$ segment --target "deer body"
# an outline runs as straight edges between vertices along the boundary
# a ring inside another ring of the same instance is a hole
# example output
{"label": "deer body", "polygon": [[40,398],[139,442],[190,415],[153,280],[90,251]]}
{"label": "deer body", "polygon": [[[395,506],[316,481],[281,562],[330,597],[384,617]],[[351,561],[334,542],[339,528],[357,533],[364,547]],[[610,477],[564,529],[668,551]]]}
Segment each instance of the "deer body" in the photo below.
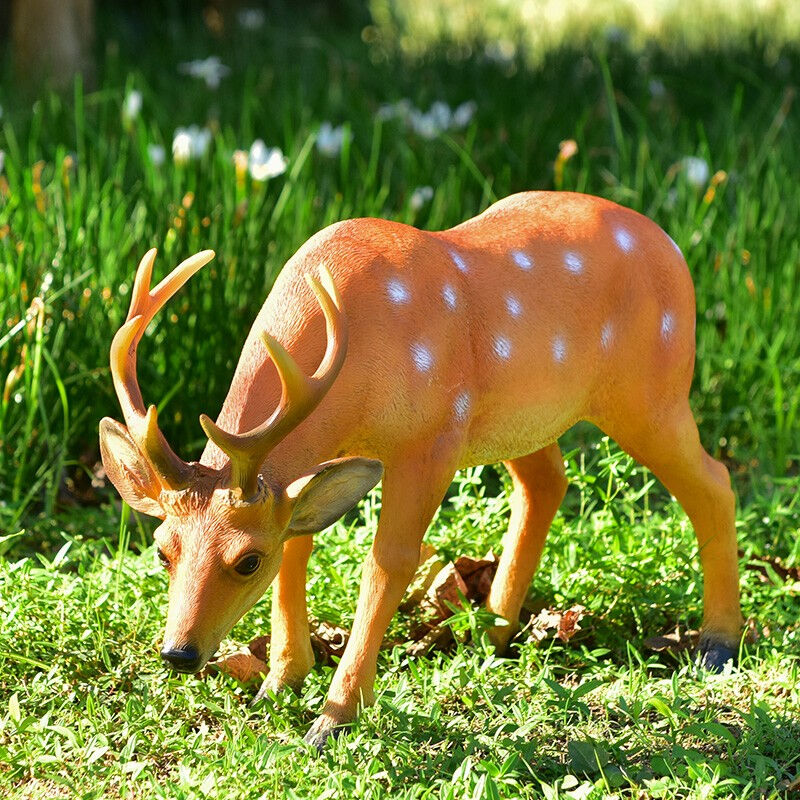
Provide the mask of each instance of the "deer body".
{"label": "deer body", "polygon": [[[273,598],[271,668],[265,689],[299,685],[312,665],[305,600],[305,573],[313,531],[328,524],[378,479],[375,464],[383,465],[383,501],[378,531],[364,570],[352,637],[334,677],[326,707],[308,737],[318,745],[371,700],[378,646],[417,564],[420,541],[458,468],[503,460],[513,479],[512,516],[487,607],[510,623],[491,632],[500,649],[514,632],[520,608],[566,485],[557,438],[577,420],[591,420],[655,472],[684,506],[696,529],[705,579],[705,614],[701,647],[710,666],[720,666],[732,653],[741,629],[732,495],[726,470],[703,451],[687,401],[694,360],[694,292],[685,261],[672,240],[647,218],[604,200],[579,194],[538,192],[513,195],[452,230],[432,233],[371,218],[338,223],[311,238],[286,265],[253,326],[217,424],[202,420],[210,441],[199,464],[174,467],[179,474],[195,470],[182,484],[203,510],[201,521],[169,492],[149,490],[166,521],[155,537],[163,549],[174,553],[166,638],[176,659],[190,645],[200,653],[191,668],[211,656],[220,639],[277,575]],[[228,580],[229,564],[249,548],[263,560],[262,575],[243,588]],[[293,371],[309,375],[321,361],[319,383],[289,426],[291,384],[303,398],[307,390]],[[153,429],[148,442],[138,447],[159,456]],[[313,278],[322,263],[327,292]],[[113,446],[105,445],[104,461],[113,459]],[[294,359],[287,367],[281,349]]]}
{"label": "deer body", "polygon": [[[543,193],[518,194],[499,202],[477,218],[440,234],[382,220],[360,219],[338,223],[316,235],[287,263],[253,326],[217,424],[229,431],[247,430],[263,420],[280,399],[280,383],[257,335],[265,329],[283,343],[307,373],[319,362],[325,343],[323,315],[303,277],[324,262],[330,269],[351,323],[348,353],[342,372],[316,411],[273,451],[264,468],[291,476],[306,452],[304,467],[345,452],[385,459],[425,441],[429,446],[445,433],[461,440],[458,468],[520,457],[551,443],[580,418],[604,424],[610,415],[671,401],[689,391],[694,354],[694,293],[685,262],[669,237],[647,218],[602,199],[583,195]],[[225,455],[210,442],[201,461],[215,467],[224,466]]]}

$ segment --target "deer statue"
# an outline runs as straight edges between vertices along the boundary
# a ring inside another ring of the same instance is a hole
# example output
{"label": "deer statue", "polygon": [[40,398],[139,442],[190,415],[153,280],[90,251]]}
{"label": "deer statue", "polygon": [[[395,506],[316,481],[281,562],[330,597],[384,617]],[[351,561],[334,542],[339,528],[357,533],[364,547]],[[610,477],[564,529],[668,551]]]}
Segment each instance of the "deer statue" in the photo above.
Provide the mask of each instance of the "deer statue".
{"label": "deer statue", "polygon": [[657,476],[684,507],[696,533],[704,579],[704,617],[698,651],[707,668],[718,669],[734,657],[741,635],[734,497],[727,469],[704,451],[688,401],[695,351],[695,297],[687,264],[672,239],[649,219],[604,199],[573,193],[530,192],[512,195],[455,228],[436,233],[374,218],[335,223],[307,241],[281,271],[247,339],[218,421],[199,418],[209,441],[199,462],[187,463],[174,453],[159,430],[155,406],[145,407],[136,378],[136,348],[151,319],[175,292],[215,254],[206,250],[185,261],[151,291],[154,249],[145,254],[136,275],[129,314],[111,345],[111,370],[126,426],[105,417],[100,424],[101,451],[107,475],[131,508],[164,520],[154,535],[171,583],[162,658],[178,672],[197,673],[215,652],[221,640],[273,581],[270,668],[261,692],[299,687],[313,666],[305,593],[306,571],[314,533],[328,527],[382,479],[382,507],[374,541],[365,562],[351,638],[336,670],[324,708],[305,738],[318,747],[356,717],[358,708],[371,703],[381,640],[417,567],[422,538],[458,469],[503,460],[513,482],[510,522],[487,606],[500,619],[489,635],[500,652],[517,629],[518,616],[551,523],[567,487],[557,438],[579,420],[590,420]]}

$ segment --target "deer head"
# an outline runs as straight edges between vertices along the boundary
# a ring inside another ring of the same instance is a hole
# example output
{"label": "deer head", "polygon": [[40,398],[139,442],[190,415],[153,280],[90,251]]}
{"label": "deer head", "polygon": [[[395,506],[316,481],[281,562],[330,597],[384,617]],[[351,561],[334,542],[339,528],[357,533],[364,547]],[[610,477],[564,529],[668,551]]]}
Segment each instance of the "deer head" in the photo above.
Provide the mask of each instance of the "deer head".
{"label": "deer head", "polygon": [[173,452],[158,426],[156,406],[145,407],[136,376],[136,348],[152,318],[191,276],[214,257],[213,251],[202,251],[183,262],[151,291],[150,284],[156,250],[150,250],[143,258],[136,274],[128,318],[113,338],[111,349],[111,373],[126,425],[105,417],[100,424],[100,448],[106,474],[131,508],[164,520],[155,533],[159,556],[170,578],[169,603],[162,658],[180,672],[195,672],[202,667],[237,620],[257,601],[278,573],[285,539],[325,529],[349,509],[381,479],[381,462],[362,458],[343,458],[326,462],[284,486],[271,485],[259,473],[270,451],[316,408],[339,374],[347,351],[347,325],[332,277],[325,267],[320,267],[320,278],[306,277],[319,302],[326,320],[327,348],[315,375],[307,378],[281,344],[264,332],[261,338],[277,370],[283,391],[278,407],[264,423],[250,431],[236,434],[223,431],[204,414],[199,420],[206,434],[231,460],[219,471],[195,462],[187,463]]}

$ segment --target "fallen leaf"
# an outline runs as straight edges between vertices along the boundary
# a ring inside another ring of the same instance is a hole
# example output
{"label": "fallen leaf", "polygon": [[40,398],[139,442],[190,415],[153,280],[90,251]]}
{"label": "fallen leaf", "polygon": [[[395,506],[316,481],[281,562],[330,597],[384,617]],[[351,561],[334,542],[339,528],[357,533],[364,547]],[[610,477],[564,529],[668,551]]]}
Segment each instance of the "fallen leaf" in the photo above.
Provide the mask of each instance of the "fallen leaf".
{"label": "fallen leaf", "polygon": [[268,646],[270,642],[270,635],[264,635],[254,639],[249,643],[248,647],[251,653],[262,660],[267,661],[268,659]]}
{"label": "fallen leaf", "polygon": [[418,640],[422,638],[433,628],[453,613],[449,604],[459,607],[461,601],[460,596],[467,596],[467,586],[451,561],[437,573],[419,605],[420,622],[412,629],[412,638]]}
{"label": "fallen leaf", "polygon": [[561,615],[557,612],[544,608],[536,616],[531,618],[529,633],[530,638],[536,642],[540,642],[547,638],[549,630],[557,630],[560,622]]}
{"label": "fallen leaf", "polygon": [[581,605],[575,605],[562,614],[558,628],[557,637],[564,642],[568,642],[581,628],[579,624],[580,620],[585,616],[586,609]]}
{"label": "fallen leaf", "polygon": [[228,675],[243,684],[247,684],[263,678],[268,673],[268,666],[266,661],[258,657],[251,652],[248,646],[244,646],[234,651],[224,654],[209,663],[201,673],[201,677],[221,673]]}
{"label": "fallen leaf", "polygon": [[333,658],[341,658],[350,635],[348,630],[324,621],[317,621],[312,623],[310,634],[312,647],[318,661],[325,664],[330,664]]}
{"label": "fallen leaf", "polygon": [[[762,556],[751,556],[750,560],[744,566],[745,570],[758,572],[762,582],[776,584],[789,582],[793,583],[800,583],[800,567],[786,567],[777,557],[760,555]],[[738,553],[739,558],[743,558],[745,554],[741,549]]]}
{"label": "fallen leaf", "polygon": [[586,615],[586,608],[581,605],[575,605],[563,612],[548,608],[542,609],[537,615],[532,617],[528,625],[528,637],[535,642],[540,642],[547,638],[552,632],[554,636],[562,641],[567,642],[582,628],[579,623]]}
{"label": "fallen leaf", "polygon": [[465,584],[467,589],[464,595],[470,600],[478,604],[483,603],[489,594],[492,582],[497,570],[498,560],[497,556],[490,551],[483,559],[476,559],[466,556],[459,557],[455,562],[455,567]]}

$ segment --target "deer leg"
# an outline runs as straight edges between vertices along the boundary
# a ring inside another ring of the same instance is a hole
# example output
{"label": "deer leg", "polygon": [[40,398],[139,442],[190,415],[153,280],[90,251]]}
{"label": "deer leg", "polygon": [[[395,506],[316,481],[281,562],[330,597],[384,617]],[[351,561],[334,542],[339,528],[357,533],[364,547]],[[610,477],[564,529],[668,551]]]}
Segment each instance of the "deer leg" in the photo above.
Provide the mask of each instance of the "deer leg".
{"label": "deer leg", "polygon": [[373,685],[376,673],[378,652],[385,632],[417,568],[422,539],[454,475],[456,463],[453,457],[439,453],[393,464],[385,464],[382,494],[382,505],[376,536],[364,564],[357,607],[351,636],[333,678],[325,707],[304,739],[321,751],[329,737],[336,734],[356,717],[358,708],[374,703]]}
{"label": "deer leg", "polygon": [[278,692],[287,687],[298,692],[315,661],[310,639],[306,600],[306,574],[307,564],[313,548],[313,536],[307,535],[290,538],[284,543],[281,567],[273,585],[271,614],[270,666],[269,673],[256,696],[257,701],[269,691]]}
{"label": "deer leg", "polygon": [[704,613],[699,648],[701,659],[707,668],[718,670],[736,655],[743,625],[739,599],[739,576],[735,527],[735,499],[726,467],[709,456],[701,445],[695,421],[687,404],[670,419],[661,420],[633,437],[624,436],[617,439],[620,445],[655,474],[683,507],[695,529],[704,581]]}
{"label": "deer leg", "polygon": [[560,448],[555,443],[527,456],[503,463],[511,475],[514,489],[510,499],[511,515],[508,529],[502,540],[502,553],[486,604],[488,610],[505,619],[508,624],[494,627],[487,632],[497,651],[502,653],[517,630],[520,610],[534,573],[538,565],[549,528],[566,492],[567,484]]}

